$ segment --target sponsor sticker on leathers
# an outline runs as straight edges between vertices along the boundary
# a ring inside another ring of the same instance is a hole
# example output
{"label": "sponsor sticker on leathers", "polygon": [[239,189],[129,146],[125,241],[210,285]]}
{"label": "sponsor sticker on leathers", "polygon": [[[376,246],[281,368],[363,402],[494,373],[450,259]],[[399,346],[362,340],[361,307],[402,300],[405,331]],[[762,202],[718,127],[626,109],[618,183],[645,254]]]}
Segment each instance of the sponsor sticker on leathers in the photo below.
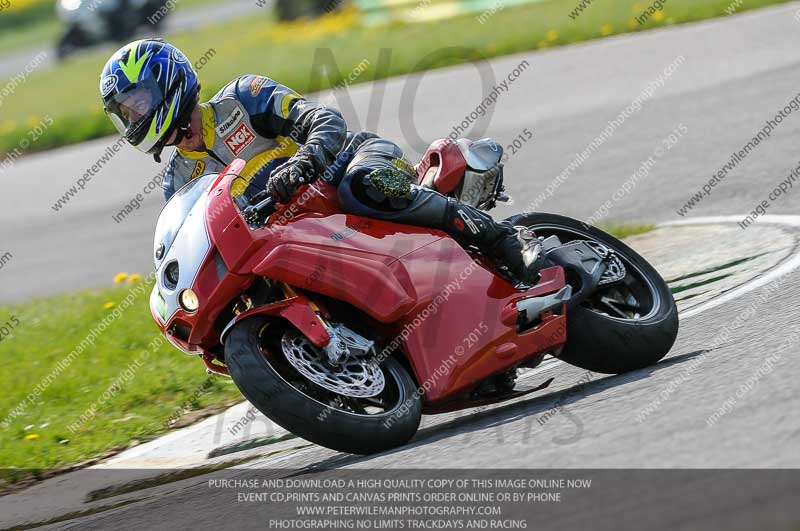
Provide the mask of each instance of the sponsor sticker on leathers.
{"label": "sponsor sticker on leathers", "polygon": [[227,134],[234,129],[237,124],[242,120],[244,114],[242,108],[237,106],[216,128],[217,135],[221,137],[225,136]]}
{"label": "sponsor sticker on leathers", "polygon": [[251,83],[250,88],[251,96],[255,97],[259,94],[261,90],[268,80],[268,78],[260,76],[254,79]]}
{"label": "sponsor sticker on leathers", "polygon": [[225,144],[236,158],[255,138],[253,131],[248,128],[247,124],[243,123],[227,138],[225,140]]}
{"label": "sponsor sticker on leathers", "polygon": [[206,167],[206,163],[203,161],[197,161],[194,169],[191,175],[192,179],[196,178],[203,174],[204,171]]}

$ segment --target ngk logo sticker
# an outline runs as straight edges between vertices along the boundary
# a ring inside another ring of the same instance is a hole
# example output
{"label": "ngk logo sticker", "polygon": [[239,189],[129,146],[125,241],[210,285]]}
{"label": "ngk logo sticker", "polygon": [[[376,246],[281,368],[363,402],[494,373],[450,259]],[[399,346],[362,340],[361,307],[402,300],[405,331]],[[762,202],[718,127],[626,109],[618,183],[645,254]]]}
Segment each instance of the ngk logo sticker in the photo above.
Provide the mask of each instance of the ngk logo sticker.
{"label": "ngk logo sticker", "polygon": [[249,129],[245,123],[242,123],[225,141],[226,145],[235,157],[239,155],[255,138],[254,133]]}

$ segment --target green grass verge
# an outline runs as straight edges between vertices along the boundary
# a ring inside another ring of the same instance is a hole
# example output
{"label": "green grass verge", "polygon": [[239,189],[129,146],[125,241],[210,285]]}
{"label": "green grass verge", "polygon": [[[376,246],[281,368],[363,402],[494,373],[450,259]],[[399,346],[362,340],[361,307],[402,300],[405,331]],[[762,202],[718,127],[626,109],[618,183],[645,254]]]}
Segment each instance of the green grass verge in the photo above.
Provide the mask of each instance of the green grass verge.
{"label": "green grass verge", "polygon": [[633,236],[648,233],[658,228],[654,225],[641,224],[643,225],[622,225],[600,226],[600,229],[619,239],[624,239]]}
{"label": "green grass verge", "polygon": [[[149,313],[148,302],[151,287],[140,282],[112,288],[76,293],[0,308],[0,322],[3,338],[0,342],[0,355],[4,369],[0,374],[0,387],[3,391],[0,418],[0,480],[15,481],[38,471],[42,473],[84,461],[112,450],[128,446],[132,440],[145,440],[168,430],[166,423],[181,410],[186,411],[219,404],[241,396],[230,379],[206,375],[201,360],[181,353],[165,341],[157,348],[150,348],[160,335]],[[89,346],[44,387],[40,395],[29,401],[28,397],[84,339],[90,331],[115,310],[104,307],[111,301],[121,311],[130,289],[139,294],[130,306],[98,336],[93,346]],[[22,403],[25,409],[5,426],[9,413]]]}
{"label": "green grass verge", "polygon": [[52,20],[56,20],[55,11],[56,1],[43,1],[29,2],[23,7],[15,10],[16,2],[11,0],[10,8],[5,10],[0,10],[0,30],[4,33],[12,30],[16,28],[31,26],[48,19]]}
{"label": "green grass verge", "polygon": [[14,26],[0,30],[0,50],[3,50],[3,55],[13,54],[21,49],[40,48],[50,55],[54,56],[55,45],[59,34],[62,30],[61,23],[53,17],[45,19],[23,26]]}
{"label": "green grass verge", "polygon": [[[662,12],[640,27],[634,18],[650,3],[627,0],[596,0],[574,21],[568,16],[578,0],[552,0],[536,4],[501,10],[483,24],[477,22],[475,16],[466,16],[442,22],[410,25],[400,24],[375,28],[361,27],[353,10],[331,15],[319,20],[280,24],[258,19],[238,20],[175,36],[171,39],[191,57],[199,57],[213,47],[216,53],[200,72],[204,87],[203,96],[208,97],[235,76],[245,73],[264,73],[303,93],[338,84],[366,60],[369,64],[363,74],[352,82],[360,82],[465,62],[477,56],[488,57],[567,44],[603,36],[704,19],[721,15],[731,5],[731,0],[670,0]],[[114,48],[107,46],[46,71],[35,73],[13,94],[6,98],[0,125],[0,152],[11,152],[30,136],[28,131],[46,115],[53,118],[55,124],[26,150],[39,150],[86,140],[115,132],[102,114],[97,89],[99,71]],[[331,48],[339,70],[327,68],[330,79],[319,80],[322,64],[313,60],[319,48]],[[738,11],[779,3],[787,0],[744,0]],[[378,50],[389,47],[391,54],[389,65],[379,70]],[[439,54],[435,61],[425,58],[446,47],[459,47],[469,52]]]}

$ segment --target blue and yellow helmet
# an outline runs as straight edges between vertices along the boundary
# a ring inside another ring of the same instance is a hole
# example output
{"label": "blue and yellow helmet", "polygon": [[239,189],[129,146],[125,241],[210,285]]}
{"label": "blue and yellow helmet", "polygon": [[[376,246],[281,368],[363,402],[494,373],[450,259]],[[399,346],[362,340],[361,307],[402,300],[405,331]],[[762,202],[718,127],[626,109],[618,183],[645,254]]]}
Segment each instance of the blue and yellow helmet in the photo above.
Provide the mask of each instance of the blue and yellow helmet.
{"label": "blue and yellow helmet", "polygon": [[179,49],[158,39],[145,39],[130,43],[113,54],[106,64],[100,76],[100,91],[105,111],[119,132],[135,147],[141,151],[158,156],[175,131],[185,131],[191,119],[191,114],[198,101],[198,95],[200,86],[196,72],[187,58]]}

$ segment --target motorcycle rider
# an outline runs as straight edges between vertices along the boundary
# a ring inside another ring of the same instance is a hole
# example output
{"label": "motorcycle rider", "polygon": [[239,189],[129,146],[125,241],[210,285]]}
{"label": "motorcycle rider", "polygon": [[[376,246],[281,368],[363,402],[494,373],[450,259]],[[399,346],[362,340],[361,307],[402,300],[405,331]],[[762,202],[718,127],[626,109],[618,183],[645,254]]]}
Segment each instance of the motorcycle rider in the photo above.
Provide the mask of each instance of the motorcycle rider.
{"label": "motorcycle rider", "polygon": [[162,182],[167,199],[186,182],[206,173],[219,172],[238,157],[248,162],[232,189],[233,196],[252,196],[264,189],[282,203],[288,202],[299,187],[323,176],[337,185],[342,206],[348,213],[443,230],[462,245],[476,247],[483,254],[507,266],[520,279],[533,280],[542,263],[541,243],[530,230],[495,221],[485,212],[415,184],[417,180],[413,167],[396,144],[370,133],[348,134],[344,120],[337,110],[314,103],[265,76],[247,75],[234,79],[207,102],[199,103],[200,82],[190,62],[179,49],[156,38],[131,42],[111,56],[100,75],[100,91],[106,113],[122,135],[136,148],[153,156],[158,163],[164,146],[176,146]]}

